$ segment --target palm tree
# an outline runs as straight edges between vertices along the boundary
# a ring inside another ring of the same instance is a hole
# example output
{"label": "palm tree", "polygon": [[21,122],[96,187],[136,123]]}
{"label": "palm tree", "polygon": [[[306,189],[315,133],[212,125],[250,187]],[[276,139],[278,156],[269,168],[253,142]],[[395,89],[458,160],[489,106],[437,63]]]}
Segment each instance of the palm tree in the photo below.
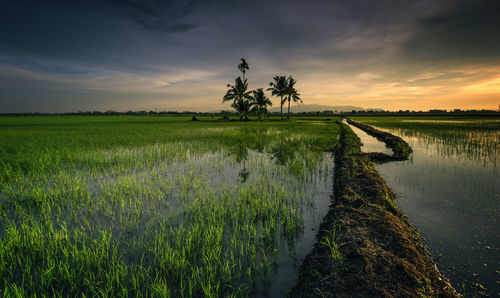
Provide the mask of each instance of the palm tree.
{"label": "palm tree", "polygon": [[[236,109],[240,114],[240,121],[245,115],[245,119],[249,119],[246,116],[251,106],[250,100],[252,100],[251,91],[248,91],[248,84],[246,79],[242,81],[241,77],[237,77],[234,85],[228,84],[227,86],[229,89],[224,96],[222,103],[229,101],[233,101],[232,107]],[[248,110],[246,113],[246,106],[248,104]],[[246,114],[242,114],[243,111]]]}
{"label": "palm tree", "polygon": [[252,112],[256,113],[258,115],[258,119],[261,120],[262,116],[266,115],[268,110],[267,109],[268,106],[272,106],[272,102],[270,100],[265,94],[263,88],[260,88],[254,91],[253,92],[253,107],[251,111]]}
{"label": "palm tree", "polygon": [[269,83],[270,88],[267,89],[267,91],[271,91],[272,96],[278,96],[280,97],[281,117],[282,121],[283,119],[283,107],[284,101],[283,97],[287,95],[287,81],[286,76],[282,76],[276,75],[273,78],[274,81]]}
{"label": "palm tree", "polygon": [[238,70],[242,72],[243,76],[243,80],[245,80],[245,74],[248,69],[249,71],[249,66],[245,59],[243,58],[241,58],[241,62],[238,66]]}
{"label": "palm tree", "polygon": [[253,105],[251,101],[246,99],[239,99],[234,101],[231,105],[240,115],[240,119],[238,120],[242,121],[243,120],[248,121],[248,115],[251,111],[252,105]]}
{"label": "palm tree", "polygon": [[299,102],[302,103],[302,98],[301,100],[300,95],[295,88],[295,84],[297,81],[291,76],[289,76],[287,80],[286,95],[286,99],[288,102],[288,112],[287,119],[290,119],[290,103],[291,101],[295,102]]}

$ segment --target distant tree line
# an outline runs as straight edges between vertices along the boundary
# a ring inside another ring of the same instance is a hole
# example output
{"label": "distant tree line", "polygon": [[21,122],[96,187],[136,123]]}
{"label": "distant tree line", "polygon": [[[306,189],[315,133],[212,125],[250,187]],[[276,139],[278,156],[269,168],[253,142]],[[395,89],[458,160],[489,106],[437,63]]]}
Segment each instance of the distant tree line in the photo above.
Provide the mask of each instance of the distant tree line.
{"label": "distant tree line", "polygon": [[[215,112],[171,111],[127,111],[125,112],[110,110],[108,111],[89,111],[67,112],[58,113],[30,112],[16,112],[0,113],[0,116],[67,116],[71,115],[100,116],[108,116],[131,115],[141,116],[154,115],[189,116],[193,115],[204,116],[213,116],[236,115],[240,114],[234,110],[222,110]],[[451,111],[442,110],[420,111],[377,111],[363,111],[335,112],[330,110],[301,112],[290,112],[291,115],[306,116],[322,116],[345,115],[398,115],[402,116],[409,115],[433,115],[437,116],[442,115],[467,115],[500,116],[500,111],[481,109],[483,110],[471,110]],[[268,112],[267,116],[280,116],[281,112]]]}
{"label": "distant tree line", "polygon": [[384,116],[382,115],[401,116],[416,116],[420,115],[424,116],[428,115],[437,116],[444,116],[463,115],[467,115],[474,116],[472,115],[489,116],[500,116],[500,110],[491,110],[483,109],[479,110],[475,109],[470,110],[452,109],[454,110],[437,109],[433,109],[428,111],[401,110],[397,111],[393,111],[377,110],[375,111],[371,110],[367,110],[357,111],[353,110],[349,112],[342,112],[341,115],[367,115],[365,116],[373,115],[377,115]]}
{"label": "distant tree line", "polygon": [[153,110],[148,111],[144,110],[136,111],[125,111],[125,112],[110,110],[105,111],[84,111],[70,112],[54,113],[32,112],[8,113],[0,113],[1,116],[51,116],[51,115],[55,116],[74,115],[99,116],[131,115],[143,116],[148,115],[178,115],[182,116],[196,114],[206,114],[208,115],[213,113],[200,113],[189,111],[181,111],[183,112],[175,111],[151,111]]}
{"label": "distant tree line", "polygon": [[[418,111],[402,110],[396,111],[368,110],[358,111],[354,110],[349,112],[337,112],[329,110],[304,112],[290,112],[290,114],[301,116],[314,116],[353,115],[367,116],[374,115],[389,115],[393,116],[422,115],[422,116],[431,115],[435,116],[456,115],[500,116],[500,111],[481,109],[483,110],[461,110],[457,109],[453,110],[444,110],[434,109],[436,110],[424,111]],[[222,116],[239,115],[238,111],[222,110],[217,112],[169,111],[130,111],[122,112],[111,110],[106,111],[81,111],[75,112],[53,113],[32,112],[20,113],[0,113],[0,116],[65,116],[70,115],[101,116],[134,115],[138,116],[157,115],[186,116],[196,115],[201,116]],[[268,112],[267,115],[280,116],[281,112]]]}

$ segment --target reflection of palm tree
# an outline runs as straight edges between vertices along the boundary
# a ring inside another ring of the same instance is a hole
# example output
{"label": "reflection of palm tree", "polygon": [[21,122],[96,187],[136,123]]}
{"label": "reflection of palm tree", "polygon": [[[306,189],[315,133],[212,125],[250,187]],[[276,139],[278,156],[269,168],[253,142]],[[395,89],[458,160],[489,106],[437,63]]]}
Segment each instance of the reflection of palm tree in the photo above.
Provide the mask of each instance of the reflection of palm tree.
{"label": "reflection of palm tree", "polygon": [[247,179],[249,175],[249,171],[246,168],[246,161],[248,157],[248,146],[244,140],[241,141],[235,145],[234,150],[235,157],[237,162],[239,163],[243,163],[243,167],[239,173],[238,174],[241,180],[241,183],[244,183]]}
{"label": "reflection of palm tree", "polygon": [[240,176],[241,182],[242,183],[243,183],[248,179],[249,175],[250,174],[248,170],[244,167],[238,174],[239,178]]}
{"label": "reflection of palm tree", "polygon": [[299,102],[302,103],[302,98],[301,100],[300,95],[295,88],[295,86],[296,80],[291,76],[289,76],[287,80],[286,93],[286,99],[288,102],[288,112],[287,119],[290,119],[290,103],[291,101],[295,102]]}
{"label": "reflection of palm tree", "polygon": [[234,85],[229,84],[226,86],[230,89],[226,93],[223,98],[223,103],[227,101],[233,101],[232,107],[236,109],[240,114],[240,120],[244,118],[248,120],[247,115],[249,113],[251,106],[250,100],[252,99],[250,90],[248,92],[248,84],[246,79],[242,81],[241,77],[237,77]]}
{"label": "reflection of palm tree", "polygon": [[270,88],[267,89],[267,91],[271,91],[272,96],[278,96],[280,97],[281,117],[282,121],[283,119],[283,106],[284,102],[283,97],[287,95],[287,81],[286,76],[279,76],[277,75],[273,77],[273,81],[269,83]]}
{"label": "reflection of palm tree", "polygon": [[296,150],[295,149],[299,144],[295,141],[282,141],[274,145],[271,149],[271,153],[273,156],[277,164],[283,165],[289,160],[293,159]]}
{"label": "reflection of palm tree", "polygon": [[237,162],[241,162],[246,160],[248,156],[248,147],[244,141],[241,141],[235,145],[234,152],[236,159]]}
{"label": "reflection of palm tree", "polygon": [[272,106],[272,102],[270,100],[265,94],[263,88],[260,88],[254,91],[253,92],[253,105],[252,112],[256,113],[258,116],[259,120],[261,120],[263,116],[267,114],[267,108],[268,106]]}
{"label": "reflection of palm tree", "polygon": [[245,80],[245,74],[248,69],[249,71],[249,66],[245,59],[243,58],[241,58],[241,62],[238,66],[238,70],[242,72],[243,76],[243,80]]}

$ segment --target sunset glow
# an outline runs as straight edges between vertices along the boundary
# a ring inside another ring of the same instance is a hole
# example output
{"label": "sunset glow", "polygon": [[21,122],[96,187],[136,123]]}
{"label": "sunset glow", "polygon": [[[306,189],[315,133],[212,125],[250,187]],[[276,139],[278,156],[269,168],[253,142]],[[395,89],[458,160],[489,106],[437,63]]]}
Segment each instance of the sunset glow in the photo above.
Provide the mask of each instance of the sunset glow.
{"label": "sunset glow", "polygon": [[498,37],[500,22],[495,13],[500,8],[497,1],[426,1],[348,4],[343,1],[317,1],[312,4],[300,1],[292,1],[288,3],[257,1],[227,5],[223,0],[209,3],[167,1],[160,4],[146,1],[142,4],[128,1],[90,1],[84,5],[75,5],[61,1],[38,3],[11,2],[0,13],[0,112],[65,112],[81,110],[181,110],[204,111],[228,109],[228,105],[220,105],[227,84],[239,75],[235,65],[244,56],[251,66],[247,74],[250,89],[266,87],[275,74],[293,74],[305,104],[346,105],[390,110],[469,109],[497,109],[500,102],[500,44]]}

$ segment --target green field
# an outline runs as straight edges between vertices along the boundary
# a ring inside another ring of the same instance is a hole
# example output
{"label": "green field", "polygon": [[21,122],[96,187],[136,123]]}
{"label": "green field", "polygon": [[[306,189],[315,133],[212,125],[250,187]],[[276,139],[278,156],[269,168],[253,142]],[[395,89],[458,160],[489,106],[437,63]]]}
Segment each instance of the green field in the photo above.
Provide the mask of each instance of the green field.
{"label": "green field", "polygon": [[230,122],[211,121],[211,117],[201,117],[205,121],[191,122],[189,117],[145,116],[44,116],[38,117],[0,117],[0,292],[5,296],[220,296],[247,296],[259,290],[265,293],[279,254],[290,253],[295,241],[303,232],[304,217],[313,204],[311,200],[319,180],[332,175],[331,152],[335,148],[340,127],[337,123],[321,118],[317,120]]}
{"label": "green field", "polygon": [[[183,116],[32,116],[28,117],[0,117],[0,295],[5,296],[156,296],[284,296],[293,286],[297,273],[293,272],[313,246],[319,222],[325,216],[333,189],[333,153],[338,147],[338,137],[341,130],[337,117],[295,117],[290,121],[281,121],[275,116],[266,121],[219,121],[209,116],[198,117],[199,121]],[[365,117],[352,118],[400,136],[414,148],[409,160],[377,165],[377,169],[395,192],[401,195],[396,204],[409,215],[434,254],[438,255],[437,265],[462,293],[481,294],[473,289],[478,284],[484,285],[489,293],[497,292],[498,248],[499,189],[500,123],[498,118],[474,117]],[[320,245],[329,245],[323,238]]]}

